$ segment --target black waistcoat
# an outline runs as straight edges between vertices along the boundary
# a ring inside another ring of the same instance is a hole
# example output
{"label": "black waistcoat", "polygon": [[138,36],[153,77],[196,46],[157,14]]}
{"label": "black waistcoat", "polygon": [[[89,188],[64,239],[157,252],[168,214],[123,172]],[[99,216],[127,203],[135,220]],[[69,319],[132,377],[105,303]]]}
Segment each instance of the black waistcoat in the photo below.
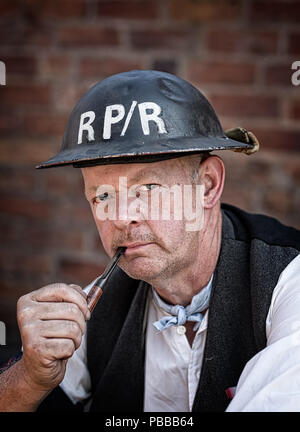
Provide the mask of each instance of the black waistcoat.
{"label": "black waistcoat", "polygon": [[[277,283],[279,275],[292,260],[299,254],[300,244],[300,232],[292,228],[284,226],[274,219],[266,216],[250,214],[230,205],[222,204],[222,240],[220,253],[214,274],[205,348],[200,378],[193,406],[193,411],[224,411],[229,403],[225,391],[228,387],[235,386],[247,361],[266,346],[265,322],[271,300],[273,290]],[[131,279],[125,273],[118,269],[101,297],[88,324],[87,343],[87,355],[92,384],[93,401],[90,407],[91,411],[115,411],[135,412],[143,410],[144,389],[144,317],[149,284]]]}

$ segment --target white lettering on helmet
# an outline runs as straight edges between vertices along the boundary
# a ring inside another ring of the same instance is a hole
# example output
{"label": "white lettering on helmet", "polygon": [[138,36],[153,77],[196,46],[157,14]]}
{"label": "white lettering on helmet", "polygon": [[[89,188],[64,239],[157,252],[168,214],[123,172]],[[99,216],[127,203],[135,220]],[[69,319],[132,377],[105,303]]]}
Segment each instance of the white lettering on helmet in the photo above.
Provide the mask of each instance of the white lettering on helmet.
{"label": "white lettering on helmet", "polygon": [[133,113],[135,107],[137,103],[137,101],[132,101],[132,103],[129,111],[125,121],[124,126],[121,133],[121,136],[124,136],[127,129]]}
{"label": "white lettering on helmet", "polygon": [[[145,103],[140,103],[138,106],[140,114],[141,122],[142,127],[144,135],[149,135],[150,132],[149,127],[149,121],[154,121],[156,124],[158,128],[159,133],[167,133],[163,119],[158,116],[161,112],[161,107],[157,104],[153,102],[143,102]],[[147,114],[147,110],[152,110],[152,112]]]}
{"label": "white lettering on helmet", "polygon": [[[82,138],[83,132],[84,130],[88,132],[88,141],[90,141],[94,140],[94,130],[91,124],[94,121],[95,117],[95,112],[93,111],[89,111],[82,114],[81,113],[78,135],[78,144],[82,144]],[[85,124],[84,121],[87,117],[89,119],[88,120]]]}
{"label": "white lettering on helmet", "polygon": [[[154,121],[158,128],[158,133],[167,133],[164,121],[159,115],[161,114],[161,107],[157,104],[153,102],[145,102],[137,104],[137,101],[132,101],[131,105],[125,120],[120,136],[124,136],[125,135],[132,117],[136,105],[138,106],[141,124],[144,135],[150,135],[149,121]],[[103,139],[111,139],[112,125],[120,122],[125,117],[125,107],[121,104],[116,104],[112,105],[106,106],[104,117],[103,132]],[[88,136],[88,141],[95,140],[94,135],[94,129],[92,124],[95,119],[95,111],[88,111],[82,114],[81,113],[78,135],[78,144],[82,144],[83,132],[87,130]]]}
{"label": "white lettering on helmet", "polygon": [[[111,105],[106,107],[103,129],[103,139],[110,139],[111,135],[111,128],[112,124],[115,124],[122,120],[125,114],[125,109],[123,105],[119,104],[114,104],[116,105]],[[113,111],[117,111],[119,113],[115,116],[112,116]]]}

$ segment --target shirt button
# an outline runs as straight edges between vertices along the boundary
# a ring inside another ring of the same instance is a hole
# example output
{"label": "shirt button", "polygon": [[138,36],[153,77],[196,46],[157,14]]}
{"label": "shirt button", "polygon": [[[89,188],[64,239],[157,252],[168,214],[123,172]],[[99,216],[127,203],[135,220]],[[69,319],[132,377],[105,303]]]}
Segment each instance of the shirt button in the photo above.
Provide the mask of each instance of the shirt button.
{"label": "shirt button", "polygon": [[185,326],[181,325],[177,327],[177,333],[180,335],[184,335],[186,333],[186,329]]}

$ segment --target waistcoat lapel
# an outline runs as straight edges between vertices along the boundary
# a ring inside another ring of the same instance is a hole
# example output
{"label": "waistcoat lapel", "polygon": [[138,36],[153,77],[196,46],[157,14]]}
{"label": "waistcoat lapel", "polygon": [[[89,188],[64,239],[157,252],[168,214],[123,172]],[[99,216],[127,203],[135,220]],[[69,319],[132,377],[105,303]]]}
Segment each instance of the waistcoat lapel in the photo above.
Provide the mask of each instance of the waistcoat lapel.
{"label": "waistcoat lapel", "polygon": [[[144,317],[149,285],[141,281],[134,281],[123,274],[124,282],[138,284],[135,294],[129,296],[126,292],[127,287],[121,284],[119,279],[117,285],[118,289],[114,297],[115,304],[123,308],[125,303],[125,311],[131,299],[127,315],[123,318],[118,316],[117,311],[107,322],[109,326],[114,326],[114,321],[117,328],[121,330],[117,337],[111,338],[109,334],[115,330],[111,328],[102,329],[104,337],[100,336],[100,340],[94,341],[94,343],[100,346],[100,352],[97,358],[100,363],[98,373],[94,375],[99,378],[98,384],[94,383],[94,392],[93,401],[90,408],[91,411],[123,411],[130,412],[143,410],[144,378]],[[102,307],[108,307],[113,311],[112,298],[100,300]],[[108,360],[106,367],[103,363],[101,356]],[[106,335],[108,346],[106,346],[105,339]],[[97,369],[97,365],[94,365],[94,369]],[[122,298],[126,295],[126,300]]]}
{"label": "waistcoat lapel", "polygon": [[193,411],[224,411],[229,403],[225,391],[229,387],[236,386],[239,377],[245,364],[256,353],[251,317],[251,302],[249,284],[249,252],[246,243],[234,240],[234,231],[230,219],[222,211],[222,241],[220,254],[214,275],[210,305],[208,315],[208,325],[206,341],[200,378],[193,406]]}

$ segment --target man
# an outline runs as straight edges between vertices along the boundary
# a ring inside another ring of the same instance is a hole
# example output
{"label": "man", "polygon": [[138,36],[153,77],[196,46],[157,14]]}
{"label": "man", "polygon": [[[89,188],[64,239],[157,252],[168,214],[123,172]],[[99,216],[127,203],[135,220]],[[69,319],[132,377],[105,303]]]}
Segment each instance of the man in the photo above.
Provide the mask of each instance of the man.
{"label": "man", "polygon": [[227,134],[242,139],[234,140],[225,135],[214,111],[203,95],[188,83],[170,74],[154,71],[133,71],[110,77],[94,86],[78,103],[72,113],[67,127],[61,152],[38,168],[71,164],[82,169],[86,193],[105,251],[112,257],[121,246],[127,248],[92,314],[88,309],[87,295],[94,282],[83,291],[77,285],[53,284],[23,296],[18,303],[18,318],[24,353],[0,375],[0,410],[24,411],[41,410],[141,411],[264,411],[297,410],[300,406],[299,358],[300,354],[300,281],[299,232],[263,215],[252,215],[232,206],[220,203],[226,169],[220,157],[211,155],[210,151],[231,149],[251,154],[258,149],[254,135],[241,129]]}

